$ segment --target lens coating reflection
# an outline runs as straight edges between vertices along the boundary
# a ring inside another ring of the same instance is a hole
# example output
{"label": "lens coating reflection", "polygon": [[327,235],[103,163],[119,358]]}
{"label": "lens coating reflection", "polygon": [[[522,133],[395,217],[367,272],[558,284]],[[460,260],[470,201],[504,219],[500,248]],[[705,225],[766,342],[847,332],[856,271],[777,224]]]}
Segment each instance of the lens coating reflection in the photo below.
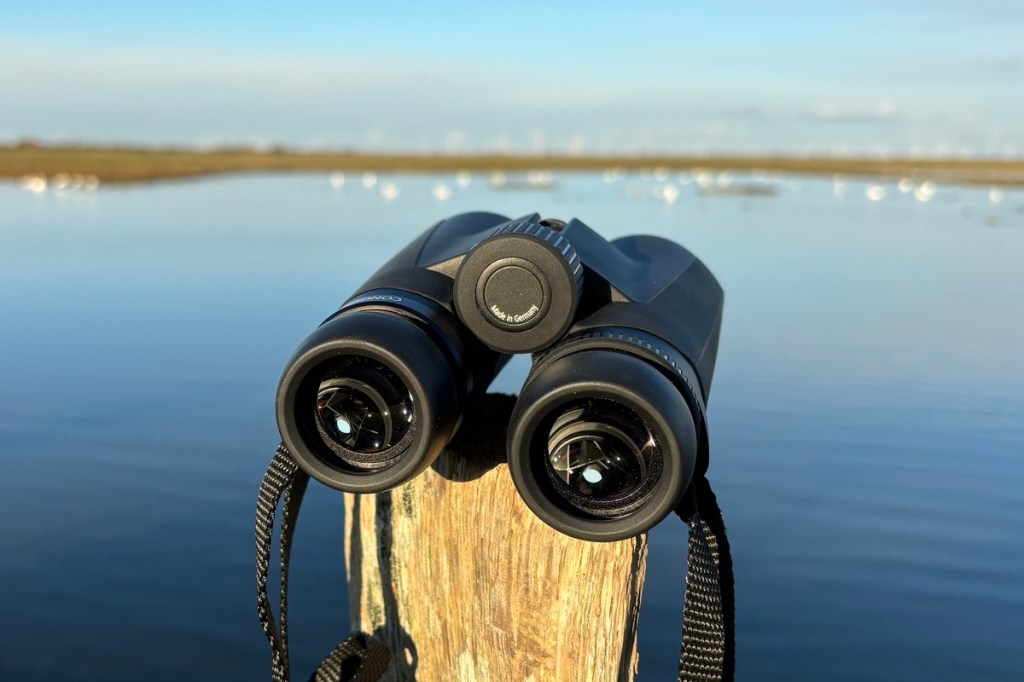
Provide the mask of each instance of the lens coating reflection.
{"label": "lens coating reflection", "polygon": [[391,440],[392,422],[390,411],[379,394],[365,383],[350,379],[337,379],[323,382],[318,393],[317,406],[318,418],[325,431],[336,441],[353,450],[364,452],[378,451]]}
{"label": "lens coating reflection", "polygon": [[408,430],[413,417],[412,397],[400,379],[383,365],[367,358],[350,357],[334,368],[320,382],[316,403],[316,417],[322,435],[346,451],[361,454],[374,454],[385,450],[401,440]]}
{"label": "lens coating reflection", "polygon": [[547,449],[548,463],[553,479],[573,492],[597,500],[620,498],[633,493],[646,481],[656,446],[655,440],[639,416],[624,406],[607,400],[595,399],[572,404],[563,411],[550,428]]}

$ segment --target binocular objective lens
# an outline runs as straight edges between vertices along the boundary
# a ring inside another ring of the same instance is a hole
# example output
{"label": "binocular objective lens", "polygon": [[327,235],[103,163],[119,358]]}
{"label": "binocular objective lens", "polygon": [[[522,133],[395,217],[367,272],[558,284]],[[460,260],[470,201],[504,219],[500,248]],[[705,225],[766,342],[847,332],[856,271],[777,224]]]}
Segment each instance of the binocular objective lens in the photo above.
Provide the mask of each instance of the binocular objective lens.
{"label": "binocular objective lens", "polygon": [[316,417],[319,430],[329,445],[339,446],[344,450],[352,453],[370,455],[384,451],[401,440],[408,430],[413,418],[412,397],[399,378],[383,365],[367,358],[351,357],[332,369],[320,382],[316,403]]}
{"label": "binocular objective lens", "polygon": [[593,500],[609,500],[627,496],[639,489],[646,481],[657,448],[655,439],[640,417],[631,410],[617,403],[600,399],[594,399],[572,404],[565,409],[550,427],[547,449],[549,473],[563,494],[567,493],[570,499],[580,495]]}

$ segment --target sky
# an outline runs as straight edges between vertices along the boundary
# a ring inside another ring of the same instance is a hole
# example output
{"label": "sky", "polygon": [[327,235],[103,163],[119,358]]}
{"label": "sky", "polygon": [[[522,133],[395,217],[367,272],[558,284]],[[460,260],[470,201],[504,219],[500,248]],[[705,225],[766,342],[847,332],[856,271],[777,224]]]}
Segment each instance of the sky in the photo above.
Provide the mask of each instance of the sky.
{"label": "sky", "polygon": [[0,3],[0,142],[31,138],[45,141],[206,146],[237,144],[362,150],[567,152],[571,153],[774,152],[805,153],[1024,156],[1024,3],[1019,0],[779,0],[726,0],[719,2],[607,2],[401,3],[123,2],[94,2]]}

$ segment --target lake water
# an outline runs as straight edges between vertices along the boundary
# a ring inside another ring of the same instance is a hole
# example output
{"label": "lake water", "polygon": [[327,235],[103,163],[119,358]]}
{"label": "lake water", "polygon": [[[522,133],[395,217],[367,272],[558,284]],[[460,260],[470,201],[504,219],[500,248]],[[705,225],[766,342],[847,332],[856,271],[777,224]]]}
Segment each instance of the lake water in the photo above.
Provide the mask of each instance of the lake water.
{"label": "lake water", "polygon": [[[394,250],[441,217],[468,210],[580,218],[609,237],[638,232],[661,234],[686,244],[716,273],[726,292],[725,320],[711,400],[712,480],[729,526],[736,573],[738,677],[745,680],[1021,680],[1024,672],[1024,194],[1007,192],[994,204],[986,188],[941,188],[925,203],[886,184],[883,201],[867,201],[865,184],[851,181],[840,199],[831,180],[781,178],[776,197],[701,197],[686,183],[674,204],[650,197],[659,181],[637,175],[608,184],[598,175],[558,176],[558,191],[493,191],[479,175],[463,188],[450,177],[384,177],[368,190],[355,175],[335,189],[324,175],[242,177],[37,195],[0,185],[0,674],[3,680],[267,679],[269,655],[255,615],[252,525],[256,490],[277,438],[271,405],[280,371],[295,345]],[[312,484],[295,543],[292,608],[293,668],[300,680],[347,630],[339,495]],[[686,533],[670,518],[652,533],[647,587],[639,631],[642,681],[674,679],[682,604]],[[528,366],[520,360],[498,378],[495,389],[515,392]],[[453,191],[445,202],[433,195],[439,182]],[[390,201],[380,196],[386,182],[400,193]]]}

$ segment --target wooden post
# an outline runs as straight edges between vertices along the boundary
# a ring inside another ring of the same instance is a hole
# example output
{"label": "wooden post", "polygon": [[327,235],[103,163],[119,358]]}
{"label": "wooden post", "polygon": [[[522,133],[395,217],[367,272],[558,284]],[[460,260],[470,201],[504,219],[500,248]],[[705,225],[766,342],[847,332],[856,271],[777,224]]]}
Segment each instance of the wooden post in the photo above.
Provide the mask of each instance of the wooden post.
{"label": "wooden post", "polygon": [[392,663],[384,680],[483,682],[487,680],[546,681],[633,680],[638,662],[636,647],[637,620],[646,567],[646,535],[612,544],[577,541],[554,531],[539,521],[518,497],[504,460],[506,427],[514,398],[489,394],[473,414],[467,416],[460,433],[431,469],[398,489],[376,495],[345,495],[345,554],[348,573],[352,631],[362,630],[380,638],[392,653]]}

